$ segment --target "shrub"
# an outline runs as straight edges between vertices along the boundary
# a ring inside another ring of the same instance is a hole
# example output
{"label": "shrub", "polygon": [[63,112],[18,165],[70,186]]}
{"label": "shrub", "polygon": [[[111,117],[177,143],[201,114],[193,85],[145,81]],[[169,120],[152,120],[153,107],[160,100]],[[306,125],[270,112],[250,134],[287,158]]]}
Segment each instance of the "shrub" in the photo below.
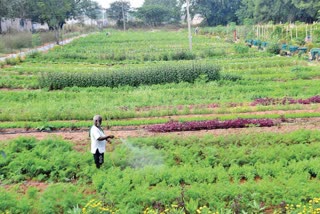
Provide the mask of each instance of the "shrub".
{"label": "shrub", "polygon": [[175,60],[190,60],[195,59],[196,55],[189,51],[181,51],[179,52],[173,53],[172,55],[172,59]]}
{"label": "shrub", "polygon": [[27,53],[27,58],[36,58],[40,56],[41,56],[41,52],[37,51],[34,51],[30,52],[28,55]]}
{"label": "shrub", "polygon": [[242,79],[243,78],[239,75],[237,74],[225,73],[221,75],[221,79],[226,80],[233,81],[237,81]]}
{"label": "shrub", "polygon": [[245,45],[241,44],[238,44],[234,46],[235,52],[239,54],[242,54],[250,52],[249,51],[249,47]]}
{"label": "shrub", "polygon": [[280,56],[284,56],[288,55],[287,51],[283,50],[279,50],[281,51],[279,52]]}
{"label": "shrub", "polygon": [[201,57],[205,58],[208,57],[223,56],[225,56],[226,52],[226,50],[221,48],[211,48],[213,49],[208,49],[204,50],[201,54]]}
{"label": "shrub", "polygon": [[9,65],[16,65],[20,62],[19,58],[6,58],[5,61],[6,64]]}
{"label": "shrub", "polygon": [[42,45],[41,44],[41,39],[39,34],[32,34],[32,46],[34,47]]}
{"label": "shrub", "polygon": [[0,42],[0,53],[4,53],[5,51],[5,45],[3,41],[1,39]]}
{"label": "shrub", "polygon": [[32,35],[31,33],[21,32],[23,33],[18,33],[7,35],[9,36],[4,36],[3,38],[6,48],[6,49],[10,50],[14,49],[18,49],[27,48],[32,46]]}
{"label": "shrub", "polygon": [[280,48],[278,44],[274,43],[275,44],[270,44],[267,48],[267,52],[273,54],[279,54],[281,49]]}
{"label": "shrub", "polygon": [[164,61],[168,61],[172,60],[172,57],[169,52],[163,52],[160,57],[160,59]]}
{"label": "shrub", "polygon": [[48,31],[46,32],[42,32],[39,34],[40,36],[41,43],[47,43],[55,41],[55,36],[53,31]]}

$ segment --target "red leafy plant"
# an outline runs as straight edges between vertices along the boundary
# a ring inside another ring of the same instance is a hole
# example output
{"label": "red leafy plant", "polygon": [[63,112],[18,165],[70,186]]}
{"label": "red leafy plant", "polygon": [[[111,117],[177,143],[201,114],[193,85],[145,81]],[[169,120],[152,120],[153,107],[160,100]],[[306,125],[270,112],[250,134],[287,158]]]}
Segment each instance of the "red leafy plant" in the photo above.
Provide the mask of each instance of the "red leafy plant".
{"label": "red leafy plant", "polygon": [[260,98],[251,103],[251,106],[262,105],[266,106],[271,105],[277,105],[296,104],[305,104],[316,103],[320,103],[320,96],[318,95],[305,99],[295,99],[286,97],[281,99],[279,98]]}
{"label": "red leafy plant", "polygon": [[164,124],[160,124],[152,125],[147,127],[147,130],[153,132],[166,132],[185,131],[208,130],[213,129],[217,129],[240,128],[245,128],[250,126],[269,127],[274,126],[276,123],[271,119],[244,119],[238,118],[238,119],[222,121],[216,120],[201,121],[185,122],[171,121]]}

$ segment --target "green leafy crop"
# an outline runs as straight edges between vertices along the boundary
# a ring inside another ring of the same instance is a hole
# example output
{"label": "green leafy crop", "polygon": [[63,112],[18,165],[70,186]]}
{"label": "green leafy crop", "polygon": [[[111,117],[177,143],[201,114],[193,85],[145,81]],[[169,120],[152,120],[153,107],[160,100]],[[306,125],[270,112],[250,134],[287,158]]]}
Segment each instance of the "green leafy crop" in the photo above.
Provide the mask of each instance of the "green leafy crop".
{"label": "green leafy crop", "polygon": [[220,67],[213,65],[190,64],[179,64],[167,66],[160,66],[132,69],[119,70],[102,72],[79,72],[75,73],[67,72],[51,72],[43,73],[39,79],[41,88],[48,88],[51,90],[61,89],[67,87],[71,87],[75,86],[82,87],[115,87],[128,85],[129,86],[149,85],[170,83],[189,82],[193,82],[201,75],[206,75],[209,81],[218,80],[220,79]]}

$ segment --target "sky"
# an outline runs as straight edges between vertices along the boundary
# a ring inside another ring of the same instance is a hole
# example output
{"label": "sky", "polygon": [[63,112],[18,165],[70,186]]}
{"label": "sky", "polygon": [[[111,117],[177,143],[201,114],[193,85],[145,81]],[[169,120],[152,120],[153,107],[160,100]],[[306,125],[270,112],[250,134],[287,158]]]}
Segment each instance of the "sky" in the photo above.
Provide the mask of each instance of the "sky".
{"label": "sky", "polygon": [[[109,8],[111,2],[112,3],[116,1],[118,0],[93,0],[99,3],[103,8]],[[144,1],[145,0],[126,0],[124,1],[129,1],[131,5],[131,7],[138,8],[136,7],[141,7]]]}

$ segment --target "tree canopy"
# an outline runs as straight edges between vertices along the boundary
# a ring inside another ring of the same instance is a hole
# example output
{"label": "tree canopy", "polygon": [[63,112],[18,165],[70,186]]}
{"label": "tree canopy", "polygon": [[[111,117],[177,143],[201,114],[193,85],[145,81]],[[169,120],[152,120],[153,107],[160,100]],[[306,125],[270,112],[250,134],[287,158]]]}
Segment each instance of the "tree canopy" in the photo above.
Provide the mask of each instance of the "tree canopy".
{"label": "tree canopy", "polygon": [[[24,18],[28,18],[27,0],[0,0],[0,21],[4,18],[17,18],[15,17]],[[1,21],[0,24],[0,33],[2,33]]]}
{"label": "tree canopy", "polygon": [[36,21],[42,23],[48,23],[49,28],[53,29],[56,33],[56,41],[59,45],[60,31],[67,19],[75,18],[83,15],[87,15],[92,18],[96,17],[97,11],[99,7],[97,3],[90,0],[27,0],[28,13],[29,19],[30,17],[32,21]]}
{"label": "tree canopy", "polygon": [[110,6],[107,10],[108,17],[116,21],[118,26],[120,26],[124,25],[128,18],[128,14],[131,8],[130,2],[120,0],[122,1],[116,1],[110,4]]}
{"label": "tree canopy", "polygon": [[91,0],[0,0],[0,17],[15,18],[28,18],[35,22],[46,23],[48,24],[49,28],[55,30],[56,34],[56,42],[59,43],[59,31],[67,19],[76,18],[83,15],[86,15],[91,18],[96,18],[98,13],[99,5],[95,2]]}
{"label": "tree canopy", "polygon": [[180,21],[181,12],[181,8],[178,3],[180,3],[176,0],[145,0],[142,6],[143,7],[138,8],[136,14],[136,16],[142,20],[145,24],[153,26],[157,26],[165,22],[166,23],[176,23]]}
{"label": "tree canopy", "polygon": [[[272,22],[276,23],[283,22],[293,22],[297,21],[310,23],[320,20],[320,0],[217,0],[190,0],[190,9],[191,15],[200,14],[204,19],[206,24],[210,26],[225,25],[232,22],[233,23],[241,24],[250,22],[255,23],[263,23]],[[34,21],[48,24],[51,29],[57,29],[61,28],[67,19],[76,18],[82,15],[86,15],[91,18],[98,18],[99,6],[94,0],[0,0],[0,19],[7,18],[29,18]],[[139,18],[147,25],[156,26],[165,23],[179,22],[184,11],[186,0],[144,0],[143,4],[133,15]],[[110,4],[110,8],[106,10],[110,18],[116,20],[119,26],[124,25],[127,21],[131,7],[129,2],[125,0],[119,0]],[[0,26],[0,34],[1,32],[1,24]]]}
{"label": "tree canopy", "polygon": [[318,20],[320,15],[320,0],[311,0],[307,1],[301,0],[229,0],[193,0],[192,2],[195,12],[202,15],[210,26],[217,25],[224,25],[230,22],[235,22],[240,24],[245,22],[245,20],[252,19],[254,23],[263,23],[271,21],[275,23],[284,22],[292,22],[299,21],[311,23]]}
{"label": "tree canopy", "polygon": [[142,19],[146,24],[153,26],[157,26],[161,24],[162,22],[170,20],[169,19],[170,12],[166,7],[159,5],[148,5],[139,8],[136,14],[138,18]]}

